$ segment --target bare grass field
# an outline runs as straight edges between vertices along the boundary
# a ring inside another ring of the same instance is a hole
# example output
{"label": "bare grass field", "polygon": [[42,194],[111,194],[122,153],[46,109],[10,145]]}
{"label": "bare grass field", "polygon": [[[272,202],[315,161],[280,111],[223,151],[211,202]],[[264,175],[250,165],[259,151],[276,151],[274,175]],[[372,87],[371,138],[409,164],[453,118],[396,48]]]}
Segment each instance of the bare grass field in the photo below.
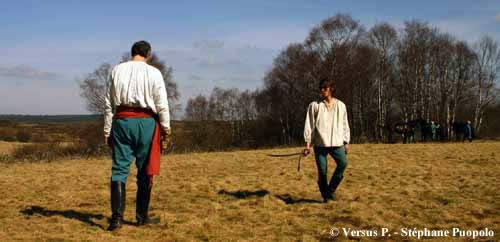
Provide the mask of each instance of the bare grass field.
{"label": "bare grass field", "polygon": [[[456,227],[465,230],[479,230],[487,228],[494,233],[494,237],[479,237],[480,240],[500,241],[500,142],[477,143],[391,144],[352,145],[344,180],[337,193],[338,201],[323,204],[316,185],[316,169],[312,155],[302,160],[301,172],[297,172],[297,157],[285,158],[270,158],[266,154],[297,152],[301,148],[175,155],[164,156],[161,173],[155,180],[150,213],[160,218],[160,224],[135,228],[135,167],[133,166],[127,185],[126,224],[121,230],[112,233],[105,231],[110,217],[109,193],[110,159],[70,160],[36,163],[0,164],[0,241],[22,240],[35,241],[267,241],[299,241],[364,240],[416,240],[416,237],[404,237],[394,234],[390,237],[380,237],[382,227],[396,233],[402,228],[414,229],[451,230]],[[339,234],[336,238],[329,235],[332,227],[379,232],[378,236],[372,237]],[[453,240],[471,241],[472,237],[428,237],[434,241]],[[335,166],[330,158],[329,171],[330,176]]]}

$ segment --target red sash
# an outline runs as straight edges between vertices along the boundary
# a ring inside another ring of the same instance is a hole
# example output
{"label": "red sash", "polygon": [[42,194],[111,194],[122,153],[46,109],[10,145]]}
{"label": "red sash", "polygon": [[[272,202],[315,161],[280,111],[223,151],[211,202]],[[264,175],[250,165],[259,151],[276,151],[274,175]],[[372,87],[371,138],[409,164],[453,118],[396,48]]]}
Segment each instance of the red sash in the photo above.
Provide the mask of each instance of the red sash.
{"label": "red sash", "polygon": [[117,119],[138,118],[155,118],[155,130],[153,135],[151,147],[150,146],[149,160],[147,168],[147,174],[150,179],[150,188],[152,185],[153,175],[159,175],[160,167],[161,149],[161,145],[160,128],[158,115],[151,110],[146,108],[134,107],[118,106],[116,112],[117,113],[113,116]]}

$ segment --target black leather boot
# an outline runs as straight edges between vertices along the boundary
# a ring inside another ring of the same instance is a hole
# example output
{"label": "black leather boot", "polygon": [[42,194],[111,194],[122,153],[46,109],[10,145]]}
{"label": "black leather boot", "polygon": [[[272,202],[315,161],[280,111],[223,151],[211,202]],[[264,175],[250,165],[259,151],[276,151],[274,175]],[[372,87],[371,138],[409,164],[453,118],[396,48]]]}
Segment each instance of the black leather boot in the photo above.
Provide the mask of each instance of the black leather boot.
{"label": "black leather boot", "polygon": [[330,195],[328,199],[331,200],[336,200],[336,198],[335,194],[336,190],[341,182],[343,178],[343,176],[341,177],[332,177],[332,178],[328,187],[328,191]]}
{"label": "black leather boot", "polygon": [[324,203],[325,201],[325,204],[331,195],[328,190],[328,186],[326,182],[326,179],[320,179],[318,182],[318,186]]}
{"label": "black leather boot", "polygon": [[111,188],[110,186],[111,194],[111,205],[112,215],[110,224],[108,228],[108,231],[113,231],[113,230],[121,228],[123,223],[123,216],[125,208],[125,198],[126,193],[125,186],[127,184],[117,181],[111,181]]}
{"label": "black leather boot", "polygon": [[138,186],[137,194],[136,199],[136,214],[137,226],[140,226],[145,225],[149,223],[149,219],[148,212],[151,194],[151,188],[153,187],[145,186]]}

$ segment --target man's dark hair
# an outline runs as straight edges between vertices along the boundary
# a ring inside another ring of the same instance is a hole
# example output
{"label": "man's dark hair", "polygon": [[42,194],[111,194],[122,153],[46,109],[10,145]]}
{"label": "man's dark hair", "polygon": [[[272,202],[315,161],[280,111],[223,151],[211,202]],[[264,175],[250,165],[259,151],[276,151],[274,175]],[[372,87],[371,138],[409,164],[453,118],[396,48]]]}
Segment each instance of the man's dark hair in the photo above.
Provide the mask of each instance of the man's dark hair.
{"label": "man's dark hair", "polygon": [[334,83],[335,82],[331,79],[327,77],[323,78],[322,78],[319,83],[319,89],[321,90],[323,88],[328,87],[330,88],[331,94],[333,97],[334,87],[333,89]]}
{"label": "man's dark hair", "polygon": [[151,45],[146,41],[142,40],[134,43],[131,49],[131,55],[132,57],[138,55],[143,56],[141,57],[147,58],[151,50]]}

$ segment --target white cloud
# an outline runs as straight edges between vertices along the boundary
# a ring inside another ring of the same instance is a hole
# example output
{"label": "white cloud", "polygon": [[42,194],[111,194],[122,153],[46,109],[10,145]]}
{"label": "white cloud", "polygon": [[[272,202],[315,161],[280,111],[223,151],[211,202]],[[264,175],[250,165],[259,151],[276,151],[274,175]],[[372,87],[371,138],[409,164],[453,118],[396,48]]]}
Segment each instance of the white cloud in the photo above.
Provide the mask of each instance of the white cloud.
{"label": "white cloud", "polygon": [[239,87],[243,89],[253,89],[257,86],[255,84],[260,82],[263,78],[265,74],[265,73],[259,71],[259,72],[234,73],[231,73],[222,77],[215,82],[218,83],[228,87]]}
{"label": "white cloud", "polygon": [[37,69],[28,65],[17,65],[19,66],[9,67],[4,67],[0,66],[0,76],[3,77],[18,79],[18,78],[25,79],[54,79],[58,77],[58,75],[54,73],[50,72],[37,70]]}
{"label": "white cloud", "polygon": [[219,49],[224,47],[224,42],[219,40],[200,40],[193,43],[193,47],[197,49],[204,50]]}
{"label": "white cloud", "polygon": [[203,77],[202,77],[198,75],[191,75],[187,78],[191,81],[199,81],[204,80]]}
{"label": "white cloud", "polygon": [[234,59],[230,57],[216,56],[208,56],[208,57],[201,59],[197,62],[197,66],[200,67],[220,67],[225,68],[223,67],[237,66],[242,64],[242,61],[238,59]]}
{"label": "white cloud", "polygon": [[227,37],[227,42],[232,42],[240,46],[251,46],[262,49],[267,49],[278,50],[285,49],[288,44],[296,42],[301,42],[305,40],[310,30],[313,26],[284,25],[283,25],[281,26],[260,26],[257,28],[242,29],[241,31],[234,33]]}

